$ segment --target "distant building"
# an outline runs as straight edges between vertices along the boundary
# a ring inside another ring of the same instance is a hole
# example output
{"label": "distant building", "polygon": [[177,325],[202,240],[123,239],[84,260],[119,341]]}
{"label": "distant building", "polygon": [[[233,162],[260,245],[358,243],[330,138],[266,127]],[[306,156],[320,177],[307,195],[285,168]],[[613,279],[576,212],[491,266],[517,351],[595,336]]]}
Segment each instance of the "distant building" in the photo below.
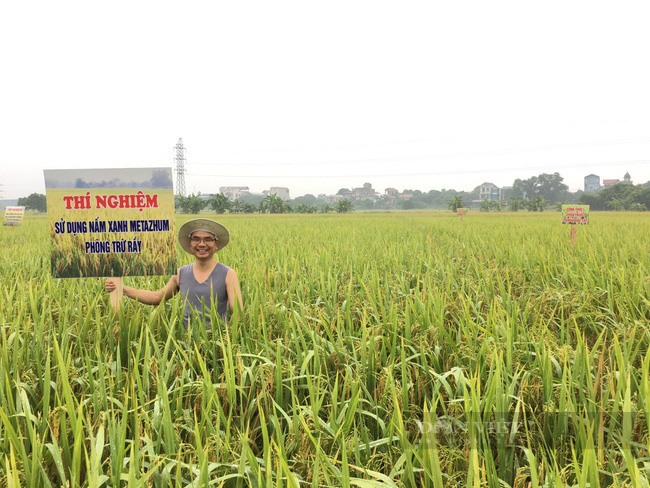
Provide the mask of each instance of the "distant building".
{"label": "distant building", "polygon": [[622,181],[618,179],[607,179],[603,180],[603,187],[608,186],[614,185],[619,183],[624,184],[633,184],[629,172],[627,172],[624,176]]}
{"label": "distant building", "polygon": [[600,184],[600,176],[593,174],[591,174],[584,177],[584,193],[591,193],[595,192],[600,189],[601,185]]}
{"label": "distant building", "polygon": [[399,195],[400,202],[401,201],[405,201],[410,200],[413,196],[413,194],[411,193],[403,193]]}
{"label": "distant building", "polygon": [[337,195],[331,195],[327,196],[325,200],[326,200],[327,203],[337,203],[340,201],[345,200],[349,200],[350,198],[343,195],[335,194]]}
{"label": "distant building", "polygon": [[389,204],[394,204],[397,200],[399,196],[399,192],[397,189],[393,188],[386,188],[384,193],[384,197]]}
{"label": "distant building", "polygon": [[275,194],[280,198],[285,201],[291,200],[290,199],[289,188],[285,187],[271,187],[269,191],[269,194]]}
{"label": "distant building", "polygon": [[249,187],[245,186],[224,186],[219,189],[220,193],[224,194],[229,200],[234,201],[240,199],[244,195],[250,194]]}
{"label": "distant building", "polygon": [[341,192],[334,196],[339,197],[336,201],[339,201],[344,199],[348,200],[352,200],[353,198],[353,192],[347,189]]}
{"label": "distant building", "polygon": [[479,193],[479,197],[480,201],[484,201],[486,199],[490,201],[494,200],[499,201],[504,200],[504,193],[502,189],[490,182],[486,182],[480,185]]}
{"label": "distant building", "polygon": [[352,200],[358,200],[366,198],[377,199],[378,195],[376,191],[372,188],[371,183],[364,183],[363,187],[359,188],[353,188],[352,193]]}

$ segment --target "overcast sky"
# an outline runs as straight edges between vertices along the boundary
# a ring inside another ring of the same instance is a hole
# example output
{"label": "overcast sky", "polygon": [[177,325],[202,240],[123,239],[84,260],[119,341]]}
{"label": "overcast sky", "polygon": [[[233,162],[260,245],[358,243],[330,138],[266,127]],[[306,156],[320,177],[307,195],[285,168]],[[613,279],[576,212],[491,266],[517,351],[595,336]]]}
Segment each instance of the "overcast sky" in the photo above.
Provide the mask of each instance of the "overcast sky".
{"label": "overcast sky", "polygon": [[582,188],[584,176],[594,172],[603,179],[620,178],[628,171],[636,184],[650,180],[650,71],[648,65],[650,2],[635,2],[497,2],[267,1],[263,2],[64,1],[2,2],[0,17],[0,200],[45,191],[43,169],[106,168],[174,166],[174,146],[181,137],[186,148],[186,192],[211,193],[226,185],[248,186],[255,193],[276,185],[289,187],[292,195],[330,193],[371,182],[374,188],[471,190],[486,180],[502,187],[543,172],[559,172],[572,191]]}

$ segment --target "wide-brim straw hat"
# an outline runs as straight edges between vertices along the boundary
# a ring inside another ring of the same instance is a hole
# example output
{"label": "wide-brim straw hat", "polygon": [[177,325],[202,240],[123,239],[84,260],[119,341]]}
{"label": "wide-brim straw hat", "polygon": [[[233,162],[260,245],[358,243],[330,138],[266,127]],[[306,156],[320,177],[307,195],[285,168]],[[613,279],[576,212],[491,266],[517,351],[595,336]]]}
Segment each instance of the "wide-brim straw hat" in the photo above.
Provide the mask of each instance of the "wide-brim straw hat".
{"label": "wide-brim straw hat", "polygon": [[219,223],[212,220],[199,218],[191,220],[182,225],[179,231],[178,239],[181,246],[188,253],[192,254],[191,250],[190,239],[192,233],[199,230],[213,234],[218,239],[217,251],[218,251],[225,247],[229,241],[229,233],[226,227]]}

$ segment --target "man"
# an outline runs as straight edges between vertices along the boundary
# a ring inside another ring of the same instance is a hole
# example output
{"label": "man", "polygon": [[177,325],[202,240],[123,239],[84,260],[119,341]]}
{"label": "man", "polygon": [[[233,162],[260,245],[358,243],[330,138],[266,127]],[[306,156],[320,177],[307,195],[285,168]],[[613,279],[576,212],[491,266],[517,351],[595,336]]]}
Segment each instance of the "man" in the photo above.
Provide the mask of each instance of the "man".
{"label": "man", "polygon": [[[236,306],[243,310],[243,303],[238,279],[234,270],[215,260],[214,255],[229,243],[229,232],[223,225],[208,219],[195,219],[185,223],[180,229],[178,238],[181,246],[185,251],[195,256],[195,262],[181,267],[162,289],[155,291],[142,290],[124,286],[123,294],[144,304],[157,305],[181,292],[185,304],[184,325],[187,329],[191,317],[195,314],[209,327],[211,322],[210,317],[212,307],[216,305],[218,314],[226,323],[228,307],[232,310]],[[108,292],[115,291],[117,283],[109,278],[104,286]]]}

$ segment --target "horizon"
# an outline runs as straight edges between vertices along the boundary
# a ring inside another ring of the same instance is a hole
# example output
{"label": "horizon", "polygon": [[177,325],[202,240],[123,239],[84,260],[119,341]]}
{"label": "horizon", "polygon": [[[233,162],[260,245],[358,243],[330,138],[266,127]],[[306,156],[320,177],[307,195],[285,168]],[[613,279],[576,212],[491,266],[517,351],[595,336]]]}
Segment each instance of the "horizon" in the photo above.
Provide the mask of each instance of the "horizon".
{"label": "horizon", "polygon": [[[351,191],[355,188],[361,188],[364,183],[370,183],[372,189],[382,196],[386,189],[395,187],[387,187],[382,189],[373,185],[372,182],[364,182],[358,186],[340,186],[335,192],[329,193],[303,193],[295,195],[291,192],[291,187],[286,187],[289,191],[291,197],[289,201],[308,195],[312,195],[318,199],[320,194],[329,197],[337,194],[341,189],[346,188]],[[483,181],[469,190],[462,190],[454,188],[444,188],[440,189],[432,188],[428,190],[414,187],[410,188],[397,189],[400,194],[406,193],[408,190],[413,192],[418,191],[425,194],[431,191],[445,192],[471,193],[483,184],[490,183],[495,184],[488,181]],[[21,198],[27,197],[33,193],[39,193],[45,195],[46,191],[41,192],[33,192],[29,194],[11,198],[5,198],[0,192],[0,202],[14,202]],[[248,194],[256,196],[260,196],[269,191],[270,187],[259,191],[252,191],[248,185],[221,185],[224,186],[237,186],[249,188]],[[186,191],[186,196],[193,195],[212,195],[220,193],[218,190],[217,191],[195,192],[190,192]],[[650,180],[643,182],[635,182],[631,173],[632,185],[643,185],[650,182]],[[594,173],[585,176],[595,175],[600,177],[601,186],[600,189],[604,188],[603,181],[608,179]],[[573,194],[580,192],[584,192],[584,187],[574,191],[570,187],[567,191]],[[178,196],[176,182],[176,178],[174,175],[174,197]],[[502,186],[497,186],[502,189],[511,189],[513,184]],[[610,179],[617,179],[622,183],[623,177]],[[515,178],[524,180],[529,178]],[[540,176],[538,174],[531,176]],[[153,169],[161,169],[159,168],[150,168]]]}

